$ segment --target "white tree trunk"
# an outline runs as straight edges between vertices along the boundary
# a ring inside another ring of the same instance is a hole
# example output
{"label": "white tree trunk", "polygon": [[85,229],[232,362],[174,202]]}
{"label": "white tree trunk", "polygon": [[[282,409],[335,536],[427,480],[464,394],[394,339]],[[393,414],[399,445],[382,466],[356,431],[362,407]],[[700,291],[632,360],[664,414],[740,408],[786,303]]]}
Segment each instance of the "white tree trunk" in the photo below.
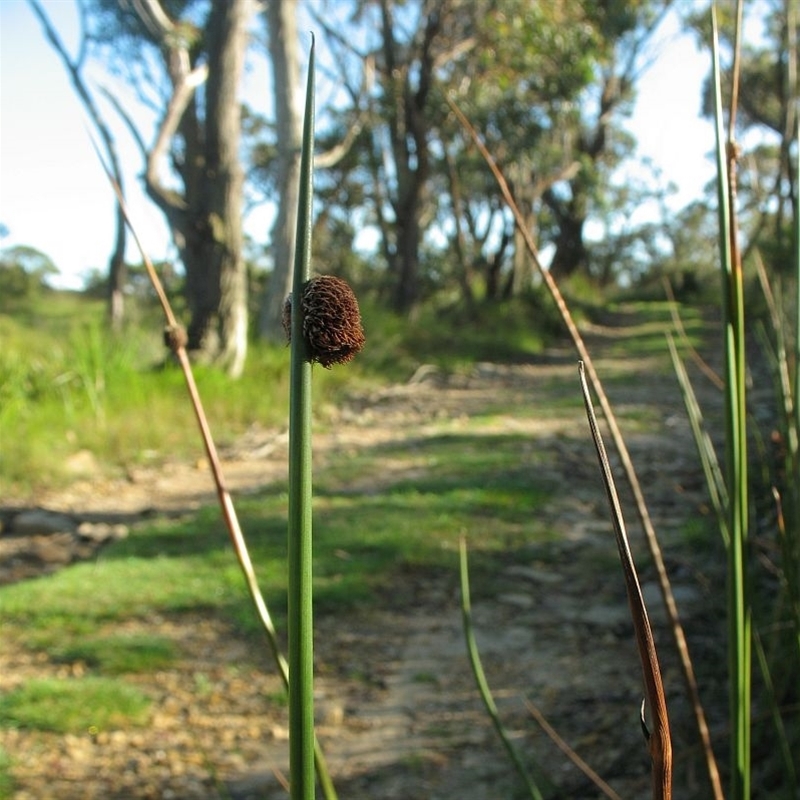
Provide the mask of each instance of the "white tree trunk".
{"label": "white tree trunk", "polygon": [[300,84],[299,47],[296,22],[297,0],[271,0],[267,3],[266,20],[268,30],[270,55],[272,61],[277,140],[277,192],[279,207],[272,234],[273,271],[261,301],[259,317],[259,332],[262,337],[276,341],[283,339],[282,312],[284,301],[291,288],[292,268],[294,260],[302,132],[302,101]]}
{"label": "white tree trunk", "polygon": [[[218,283],[219,303],[215,314],[220,347],[214,360],[223,366],[231,376],[238,377],[243,371],[247,349],[247,278],[243,252],[242,212],[243,174],[239,159],[241,112],[239,89],[244,66],[248,23],[252,6],[249,0],[213,0],[209,21],[209,75],[206,88],[206,141],[207,219],[213,246],[207,254],[209,260],[205,266],[210,280]],[[220,230],[214,230],[218,220]]]}

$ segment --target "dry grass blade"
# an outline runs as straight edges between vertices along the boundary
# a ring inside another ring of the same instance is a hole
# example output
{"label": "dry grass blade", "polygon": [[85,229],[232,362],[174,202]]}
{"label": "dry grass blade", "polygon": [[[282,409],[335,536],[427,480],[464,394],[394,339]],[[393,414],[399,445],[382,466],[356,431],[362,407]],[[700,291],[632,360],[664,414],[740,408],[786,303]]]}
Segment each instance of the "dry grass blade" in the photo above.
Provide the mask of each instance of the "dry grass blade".
{"label": "dry grass blade", "polygon": [[667,341],[675,373],[679,383],[704,474],[711,502],[716,514],[718,526],[727,549],[730,539],[725,510],[728,504],[727,488],[712,439],[706,428],[701,408],[685,367],[679,355],[673,337],[667,333]]}
{"label": "dry grass blade", "polygon": [[660,668],[648,615],[628,541],[621,508],[605,448],[598,426],[585,376],[584,366],[581,362],[579,369],[582,392],[590,426],[601,469],[605,489],[609,503],[616,540],[622,566],[639,655],[642,667],[646,698],[651,714],[653,729],[649,735],[648,742],[652,763],[653,789],[655,800],[670,800],[672,796],[672,753],[668,715]]}
{"label": "dry grass blade", "polygon": [[604,795],[612,800],[621,800],[620,796],[592,769],[558,733],[550,724],[541,712],[530,700],[526,698],[525,705],[537,723],[546,734],[577,768],[581,770]]}

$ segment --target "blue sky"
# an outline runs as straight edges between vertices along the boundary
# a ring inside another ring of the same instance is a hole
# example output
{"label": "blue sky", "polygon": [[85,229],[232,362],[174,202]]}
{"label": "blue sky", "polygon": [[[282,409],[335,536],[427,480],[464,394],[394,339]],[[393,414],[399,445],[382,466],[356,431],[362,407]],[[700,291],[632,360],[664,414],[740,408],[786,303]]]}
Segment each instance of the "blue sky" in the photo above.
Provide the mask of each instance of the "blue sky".
{"label": "blue sky", "polygon": [[[39,23],[24,0],[1,0],[0,5],[0,221],[10,232],[1,245],[29,244],[49,255],[61,272],[58,284],[77,288],[91,269],[105,270],[113,239],[113,196],[89,142],[84,113],[58,57],[46,41]],[[638,156],[650,159],[679,190],[670,203],[676,209],[700,196],[704,185],[712,176],[713,167],[707,156],[713,146],[713,128],[699,117],[701,81],[709,69],[710,54],[699,51],[694,38],[680,33],[677,20],[671,15],[659,32],[659,56],[639,84],[635,112],[627,125],[639,141]],[[150,257],[157,260],[173,254],[163,216],[144,196],[137,176],[142,170],[141,156],[123,129],[117,127],[118,142],[127,173],[128,200],[137,228]],[[44,0],[43,4],[69,47],[77,45],[73,0]],[[245,96],[269,96],[270,86],[266,65],[258,63],[248,72]],[[266,240],[270,217],[269,208],[248,216],[245,228],[257,240]],[[110,78],[97,74],[96,79],[112,86]],[[128,258],[138,262],[138,254],[130,248]]]}

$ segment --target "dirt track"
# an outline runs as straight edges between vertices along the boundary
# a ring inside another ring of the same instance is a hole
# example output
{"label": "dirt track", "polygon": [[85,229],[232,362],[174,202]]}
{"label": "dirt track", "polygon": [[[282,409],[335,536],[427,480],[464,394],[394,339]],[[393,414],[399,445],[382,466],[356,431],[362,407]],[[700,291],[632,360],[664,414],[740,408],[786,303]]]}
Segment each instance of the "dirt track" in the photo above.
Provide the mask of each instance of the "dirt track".
{"label": "dirt track", "polygon": [[[525,433],[547,452],[546,464],[561,491],[542,510],[541,522],[562,534],[557,542],[530,548],[524,563],[508,563],[501,578],[502,591],[475,606],[476,630],[487,673],[504,718],[522,752],[535,755],[571,799],[602,796],[563,757],[531,719],[522,699],[528,696],[589,763],[627,800],[649,797],[649,764],[638,721],[640,678],[621,581],[608,577],[616,552],[585,422],[572,407],[561,413],[549,378],[577,375],[574,356],[565,348],[552,351],[541,363],[513,366],[479,365],[471,375],[447,380],[431,369],[420,371],[414,381],[353,400],[315,441],[315,454],[322,461],[358,448],[460,429],[488,406],[542,408],[542,415],[496,415],[482,429]],[[324,617],[317,632],[319,734],[341,798],[455,798],[473,800],[516,797],[519,786],[477,697],[465,656],[455,577],[408,576],[401,597],[414,599],[393,611],[364,611],[342,622]],[[0,745],[14,760],[20,798],[286,798],[278,776],[288,772],[286,711],[267,700],[280,689],[272,667],[219,621],[182,616],[130,623],[130,627],[170,636],[185,655],[177,668],[132,678],[157,699],[149,728],[84,737],[0,730]],[[617,375],[609,394],[623,421],[646,410],[652,426],[631,425],[628,442],[663,542],[685,624],[699,653],[714,654],[719,648],[711,634],[719,602],[714,564],[697,564],[678,535],[684,520],[703,507],[705,492],[675,379],[643,361],[604,360],[603,354],[631,330],[624,326],[590,332],[599,372]],[[126,480],[86,482],[40,499],[41,505],[81,515],[161,513],[214,501],[209,471],[200,463],[129,475]],[[676,797],[707,796],[677,671],[644,544],[629,511],[633,547],[659,639],[676,738]],[[224,454],[226,477],[234,494],[258,490],[284,475],[286,438],[281,431],[255,431]],[[31,677],[70,672],[4,638],[0,652],[0,689],[6,690]],[[376,471],[375,491],[412,466],[405,460],[388,458]]]}

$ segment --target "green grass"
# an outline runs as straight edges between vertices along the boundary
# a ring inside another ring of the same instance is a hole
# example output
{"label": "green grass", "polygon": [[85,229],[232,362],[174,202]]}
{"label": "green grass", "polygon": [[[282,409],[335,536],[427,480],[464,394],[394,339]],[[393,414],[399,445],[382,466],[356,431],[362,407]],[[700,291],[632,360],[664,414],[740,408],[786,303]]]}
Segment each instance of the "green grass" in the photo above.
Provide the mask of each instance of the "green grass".
{"label": "green grass", "polygon": [[[73,477],[64,466],[69,456],[83,449],[91,451],[103,471],[119,472],[132,465],[172,458],[193,458],[202,453],[194,417],[189,409],[183,377],[176,365],[163,363],[167,353],[161,342],[162,325],[152,308],[130,310],[142,324],[132,324],[118,337],[105,332],[103,303],[74,293],[47,293],[20,306],[0,306],[0,482],[7,493],[24,494],[66,483]],[[230,380],[216,370],[197,367],[196,380],[214,435],[220,445],[243,433],[250,425],[275,426],[285,425],[288,384],[288,349],[256,343],[251,346],[245,375],[232,387]],[[346,377],[340,372],[319,369],[315,377],[316,399],[323,407],[342,393]]]}
{"label": "green grass", "polygon": [[474,364],[483,361],[506,363],[526,362],[537,356],[561,329],[549,301],[537,294],[509,302],[480,306],[472,313],[456,307],[431,304],[420,309],[412,320],[395,316],[368,301],[360,304],[368,344],[355,363],[358,367],[394,381],[406,381],[421,364],[433,364],[448,373],[468,371]]}
{"label": "green grass", "polygon": [[[178,458],[192,459],[202,454],[194,418],[188,408],[183,378],[176,366],[163,363],[167,354],[162,342],[162,323],[156,307],[129,302],[130,322],[121,335],[113,336],[104,329],[105,309],[101,300],[74,293],[48,291],[23,301],[0,300],[0,483],[6,495],[19,496],[65,484],[75,477],[65,465],[70,456],[81,450],[91,451],[101,472],[122,475],[129,467]],[[349,393],[391,381],[407,381],[421,364],[434,364],[445,374],[468,373],[481,361],[514,363],[534,361],[559,329],[552,310],[543,298],[534,295],[505,304],[482,306],[471,314],[449,307],[425,306],[414,320],[396,317],[368,302],[362,304],[368,345],[348,369],[314,369],[315,421],[326,424],[326,409],[335,407]],[[251,343],[244,376],[233,384],[217,370],[196,368],[196,381],[218,445],[233,440],[251,426],[282,427],[287,423],[289,356],[287,347]],[[621,313],[641,316],[647,321],[618,345],[639,356],[664,352],[662,328],[669,316],[664,303],[628,304],[616,308]],[[698,313],[686,310],[683,317],[693,336],[701,322]],[[571,382],[564,396],[579,409],[580,400]]]}
{"label": "green grass", "polygon": [[65,639],[92,631],[100,624],[117,620],[145,618],[153,613],[177,613],[188,610],[209,609],[227,609],[243,599],[237,569],[228,553],[193,553],[191,537],[186,537],[186,552],[180,556],[127,557],[113,558],[110,552],[97,564],[82,563],[63,570],[50,577],[5,587],[0,592],[3,621],[24,626],[29,636],[45,630],[62,630]]}
{"label": "green grass", "polygon": [[4,749],[0,746],[0,800],[9,800],[12,796],[14,788],[14,781],[11,775],[10,770],[13,762]]}
{"label": "green grass", "polygon": [[[526,435],[489,430],[502,418],[580,412],[580,399],[571,380],[552,378],[542,390],[552,394],[555,380],[563,400],[555,411],[520,391],[508,404],[490,399],[459,433],[447,431],[394,444],[362,449],[315,471],[315,553],[316,601],[321,613],[391,602],[391,589],[404,590],[413,571],[455,574],[457,536],[467,533],[476,575],[490,574],[492,559],[552,535],[537,522],[537,510],[556,489],[545,477],[546,450]],[[18,630],[29,645],[43,647],[54,656],[87,661],[103,675],[128,669],[110,661],[97,634],[117,621],[200,610],[223,616],[248,631],[257,625],[217,507],[211,507],[183,518],[142,524],[131,536],[104,549],[95,563],[77,564],[46,578],[0,588],[0,620]],[[26,400],[2,422],[4,463],[0,475],[8,486],[10,461],[21,484],[36,472],[37,453],[51,465],[72,449],[87,445],[100,460],[127,463],[152,448],[158,457],[200,452],[194,421],[186,409],[181,375],[174,370],[148,370],[145,341],[150,334],[130,335],[126,343],[101,344],[89,332],[84,364],[114,363],[104,378],[103,417],[99,424],[88,400],[76,389],[72,398],[72,417],[64,425],[64,399],[47,384],[67,362],[47,360],[47,348],[56,353],[53,336],[79,330],[103,311],[96,301],[56,294],[48,300],[46,321],[36,327],[23,363],[40,361],[48,380],[25,379],[15,388]],[[243,379],[233,384],[215,372],[198,370],[199,388],[218,439],[257,421],[264,425],[286,416],[287,349],[254,347]],[[236,503],[267,600],[280,625],[285,610],[286,488],[275,485],[268,494]],[[345,389],[347,370],[316,370],[314,376],[317,405],[336,399]],[[476,328],[450,348],[441,328],[452,322],[446,318],[440,323],[441,360],[453,368],[464,357],[463,346],[490,335]],[[401,329],[396,318],[386,317],[384,331],[372,332],[378,350],[383,340],[406,342],[429,334]],[[0,354],[0,364],[22,351],[21,333],[32,318],[15,317],[0,322],[17,330]],[[662,321],[665,308],[649,303],[645,308],[625,306],[648,321]],[[353,372],[355,383],[384,380],[363,366]],[[527,305],[519,304],[509,324],[516,331]],[[40,478],[45,484],[52,478],[44,466]],[[116,347],[126,347],[127,356],[114,355]],[[85,653],[72,651],[78,638]],[[503,343],[496,327],[491,335]]]}
{"label": "green grass", "polygon": [[[462,531],[474,536],[476,553],[496,554],[549,536],[536,521],[536,511],[555,488],[536,473],[540,457],[520,435],[458,435],[437,436],[406,448],[392,446],[320,470],[315,505],[315,558],[316,600],[321,612],[392,602],[385,587],[404,582],[409,571],[454,571],[456,540]],[[110,654],[103,655],[104,638],[93,638],[98,628],[119,621],[187,611],[207,611],[227,618],[245,630],[256,630],[256,622],[218,510],[211,506],[179,520],[150,522],[134,529],[129,537],[104,548],[96,562],[76,564],[41,579],[0,587],[0,621],[15,628],[30,646],[42,647],[56,657],[72,657],[93,662],[104,675],[120,671]],[[237,504],[264,593],[279,621],[285,611],[285,494],[279,489]],[[385,456],[414,466],[409,478],[402,469],[377,492],[352,488],[374,477],[375,463]],[[77,637],[86,650],[83,659],[74,648]]]}
{"label": "green grass", "polygon": [[113,675],[154,671],[165,669],[172,666],[178,661],[180,654],[174,643],[170,639],[155,635],[128,635],[110,634],[91,636],[69,643],[57,643],[52,646],[43,645],[43,649],[55,663],[81,663],[106,675]]}
{"label": "green grass", "polygon": [[[530,555],[530,549],[554,536],[539,520],[539,510],[558,489],[549,477],[547,441],[504,429],[503,420],[580,413],[580,398],[569,378],[551,378],[541,391],[563,398],[557,408],[545,407],[521,389],[507,401],[490,399],[455,433],[445,419],[438,430],[402,442],[364,448],[315,469],[314,524],[315,607],[317,615],[358,613],[412,605],[429,577],[456,586],[458,536],[467,535],[473,572],[480,594],[493,592],[504,565]],[[53,663],[83,663],[91,675],[78,681],[30,683],[5,698],[0,723],[69,730],[137,723],[146,717],[146,705],[119,710],[115,704],[130,689],[121,675],[169,668],[182,658],[174,644],[156,634],[125,636],[114,628],[125,621],[203,613],[223,620],[254,640],[254,657],[261,652],[262,636],[218,509],[212,506],[176,519],[149,521],[134,527],[129,537],[104,547],[94,562],[75,564],[40,579],[0,587],[0,624],[14,641],[47,654]],[[183,379],[175,369],[152,369],[162,354],[155,334],[130,332],[125,340],[102,341],[97,325],[102,309],[95,301],[53,296],[51,315],[24,338],[32,318],[0,318],[9,346],[0,351],[0,368],[13,378],[2,390],[11,402],[0,406],[3,486],[53,485],[67,478],[56,467],[65,456],[84,446],[107,468],[119,468],[141,460],[192,456],[201,453],[193,417],[187,410]],[[420,363],[435,363],[447,372],[469,371],[478,360],[530,362],[545,339],[534,330],[528,337],[518,334],[530,308],[521,304],[509,314],[511,335],[504,337],[501,310],[485,311],[489,326],[463,329],[460,340],[442,334],[455,323],[446,315],[409,328],[392,317],[367,321],[368,347],[375,351],[346,370],[314,369],[315,408],[338,402],[344,393],[395,378],[407,379]],[[251,424],[284,425],[287,411],[288,350],[254,346],[243,378],[233,384],[214,371],[198,369],[196,378],[218,442],[235,436]],[[263,592],[280,631],[286,626],[286,487],[275,485],[260,496],[237,500],[237,508]],[[102,704],[118,716],[110,721],[93,717]],[[70,369],[73,378],[57,382]],[[316,421],[334,427],[323,415]]]}
{"label": "green grass", "polygon": [[[603,307],[595,314],[597,323],[615,326],[626,325],[626,335],[613,342],[609,342],[605,348],[605,358],[622,359],[631,359],[655,357],[665,373],[671,371],[671,363],[662,361],[666,349],[665,332],[674,330],[669,302],[663,301],[627,301]],[[682,305],[679,311],[688,341],[693,347],[700,347],[708,330],[708,323],[703,315],[708,313],[702,306]]]}
{"label": "green grass", "polygon": [[151,700],[137,689],[118,680],[95,677],[76,679],[38,679],[30,681],[0,697],[0,726],[41,730],[63,733],[97,732],[147,724]]}

